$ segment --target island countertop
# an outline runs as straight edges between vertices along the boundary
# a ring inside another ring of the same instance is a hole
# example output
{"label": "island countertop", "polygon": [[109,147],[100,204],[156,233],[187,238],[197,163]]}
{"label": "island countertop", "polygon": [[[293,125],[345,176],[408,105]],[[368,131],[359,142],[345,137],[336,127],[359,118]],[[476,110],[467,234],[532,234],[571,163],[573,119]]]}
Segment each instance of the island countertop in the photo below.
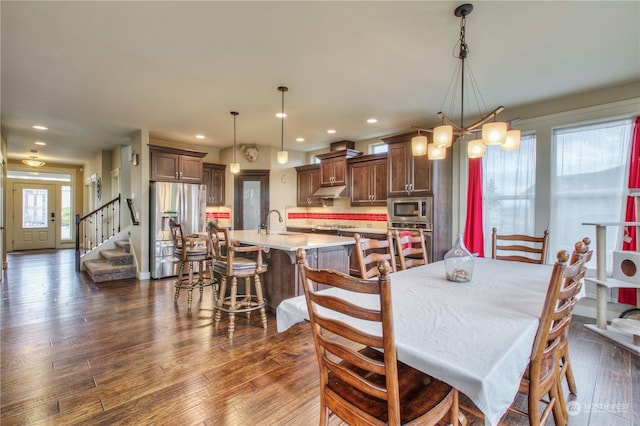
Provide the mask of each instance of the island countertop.
{"label": "island countertop", "polygon": [[299,248],[310,249],[339,246],[354,245],[356,241],[351,237],[344,237],[322,234],[317,234],[290,232],[275,232],[269,235],[262,233],[258,234],[257,230],[235,230],[229,232],[229,237],[234,240],[244,244],[254,245],[287,251],[295,251]]}

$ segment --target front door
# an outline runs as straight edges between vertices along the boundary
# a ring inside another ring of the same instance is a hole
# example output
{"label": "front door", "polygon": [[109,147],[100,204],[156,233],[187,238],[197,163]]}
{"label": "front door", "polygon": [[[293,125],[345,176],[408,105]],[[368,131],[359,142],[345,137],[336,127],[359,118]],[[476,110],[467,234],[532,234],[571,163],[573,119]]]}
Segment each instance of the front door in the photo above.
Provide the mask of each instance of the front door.
{"label": "front door", "polygon": [[55,234],[55,184],[40,184],[14,183],[13,200],[14,211],[13,224],[14,233],[13,250],[19,250],[48,249],[55,248],[56,239]]}
{"label": "front door", "polygon": [[256,229],[265,224],[266,213],[268,212],[269,204],[269,170],[245,170],[234,177],[234,229],[239,230],[248,229],[246,230]]}

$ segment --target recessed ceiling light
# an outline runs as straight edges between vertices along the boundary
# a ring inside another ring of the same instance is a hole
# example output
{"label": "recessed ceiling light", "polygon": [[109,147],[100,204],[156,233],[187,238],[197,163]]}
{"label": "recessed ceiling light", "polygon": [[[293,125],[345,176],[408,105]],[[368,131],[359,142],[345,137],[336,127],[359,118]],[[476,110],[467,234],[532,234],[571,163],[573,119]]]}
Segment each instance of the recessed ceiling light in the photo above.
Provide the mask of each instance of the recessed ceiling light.
{"label": "recessed ceiling light", "polygon": [[299,138],[296,138],[296,142],[304,142],[305,139],[301,137],[297,137]]}
{"label": "recessed ceiling light", "polygon": [[48,130],[48,128],[44,126],[40,125],[33,125],[32,128],[39,130]]}
{"label": "recessed ceiling light", "polygon": [[330,134],[335,134],[336,132],[336,130],[332,129],[327,130],[327,133]]}
{"label": "recessed ceiling light", "polygon": [[367,123],[371,124],[376,123],[377,123],[378,120],[374,118],[369,118],[368,120],[367,118]]}
{"label": "recessed ceiling light", "polygon": [[284,118],[288,116],[287,115],[286,113],[282,113],[280,112],[281,113],[276,113],[276,117],[280,118]]}
{"label": "recessed ceiling light", "polygon": [[196,137],[196,139],[205,139],[205,136],[200,134],[198,134],[194,137]]}
{"label": "recessed ceiling light", "polygon": [[46,144],[46,142],[40,141],[36,141],[34,142],[36,145],[45,146]]}

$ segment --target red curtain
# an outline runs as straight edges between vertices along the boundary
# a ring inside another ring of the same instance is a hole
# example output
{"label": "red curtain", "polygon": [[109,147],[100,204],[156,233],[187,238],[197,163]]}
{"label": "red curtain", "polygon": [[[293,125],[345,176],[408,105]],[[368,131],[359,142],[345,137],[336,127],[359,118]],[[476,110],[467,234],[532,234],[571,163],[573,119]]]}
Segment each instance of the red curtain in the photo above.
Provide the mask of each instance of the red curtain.
{"label": "red curtain", "polygon": [[[636,117],[632,141],[629,174],[629,188],[640,188],[640,117]],[[628,288],[619,288],[618,302],[636,305],[636,289]],[[626,227],[626,233],[629,238],[627,242],[623,242],[622,250],[636,251],[636,227]],[[638,219],[638,212],[635,211],[635,204],[634,197],[627,197],[626,211],[625,216],[625,221],[636,221]]]}
{"label": "red curtain", "polygon": [[469,175],[468,180],[467,211],[464,238],[464,243],[467,249],[472,253],[477,253],[480,257],[484,257],[483,219],[482,216],[482,157],[475,159],[469,159]]}

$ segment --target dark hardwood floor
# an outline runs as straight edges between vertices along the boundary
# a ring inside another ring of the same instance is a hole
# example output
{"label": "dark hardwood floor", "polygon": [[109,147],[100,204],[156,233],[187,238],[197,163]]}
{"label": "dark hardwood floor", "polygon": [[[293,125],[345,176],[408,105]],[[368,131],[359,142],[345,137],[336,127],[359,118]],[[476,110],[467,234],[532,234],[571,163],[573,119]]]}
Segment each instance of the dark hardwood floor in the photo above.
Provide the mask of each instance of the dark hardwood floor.
{"label": "dark hardwood floor", "polygon": [[[220,329],[212,328],[211,289],[207,288],[202,298],[195,292],[192,311],[187,313],[187,295],[183,293],[174,305],[172,279],[144,281],[126,280],[95,284],[85,275],[74,272],[74,251],[62,251],[9,254],[1,290],[1,371],[0,404],[2,425],[65,424],[278,425],[312,425],[318,423],[318,385],[316,360],[308,324],[300,324],[283,333],[276,333],[274,316],[270,314],[268,330],[262,330],[258,314],[238,317],[234,339],[227,339],[224,316]],[[572,325],[571,352],[579,389],[576,414],[569,419],[573,426],[640,425],[640,360],[637,356],[584,329],[582,325],[593,320],[576,317]],[[507,418],[507,424],[528,424],[523,420]],[[469,418],[471,425],[484,424],[479,419]]]}

